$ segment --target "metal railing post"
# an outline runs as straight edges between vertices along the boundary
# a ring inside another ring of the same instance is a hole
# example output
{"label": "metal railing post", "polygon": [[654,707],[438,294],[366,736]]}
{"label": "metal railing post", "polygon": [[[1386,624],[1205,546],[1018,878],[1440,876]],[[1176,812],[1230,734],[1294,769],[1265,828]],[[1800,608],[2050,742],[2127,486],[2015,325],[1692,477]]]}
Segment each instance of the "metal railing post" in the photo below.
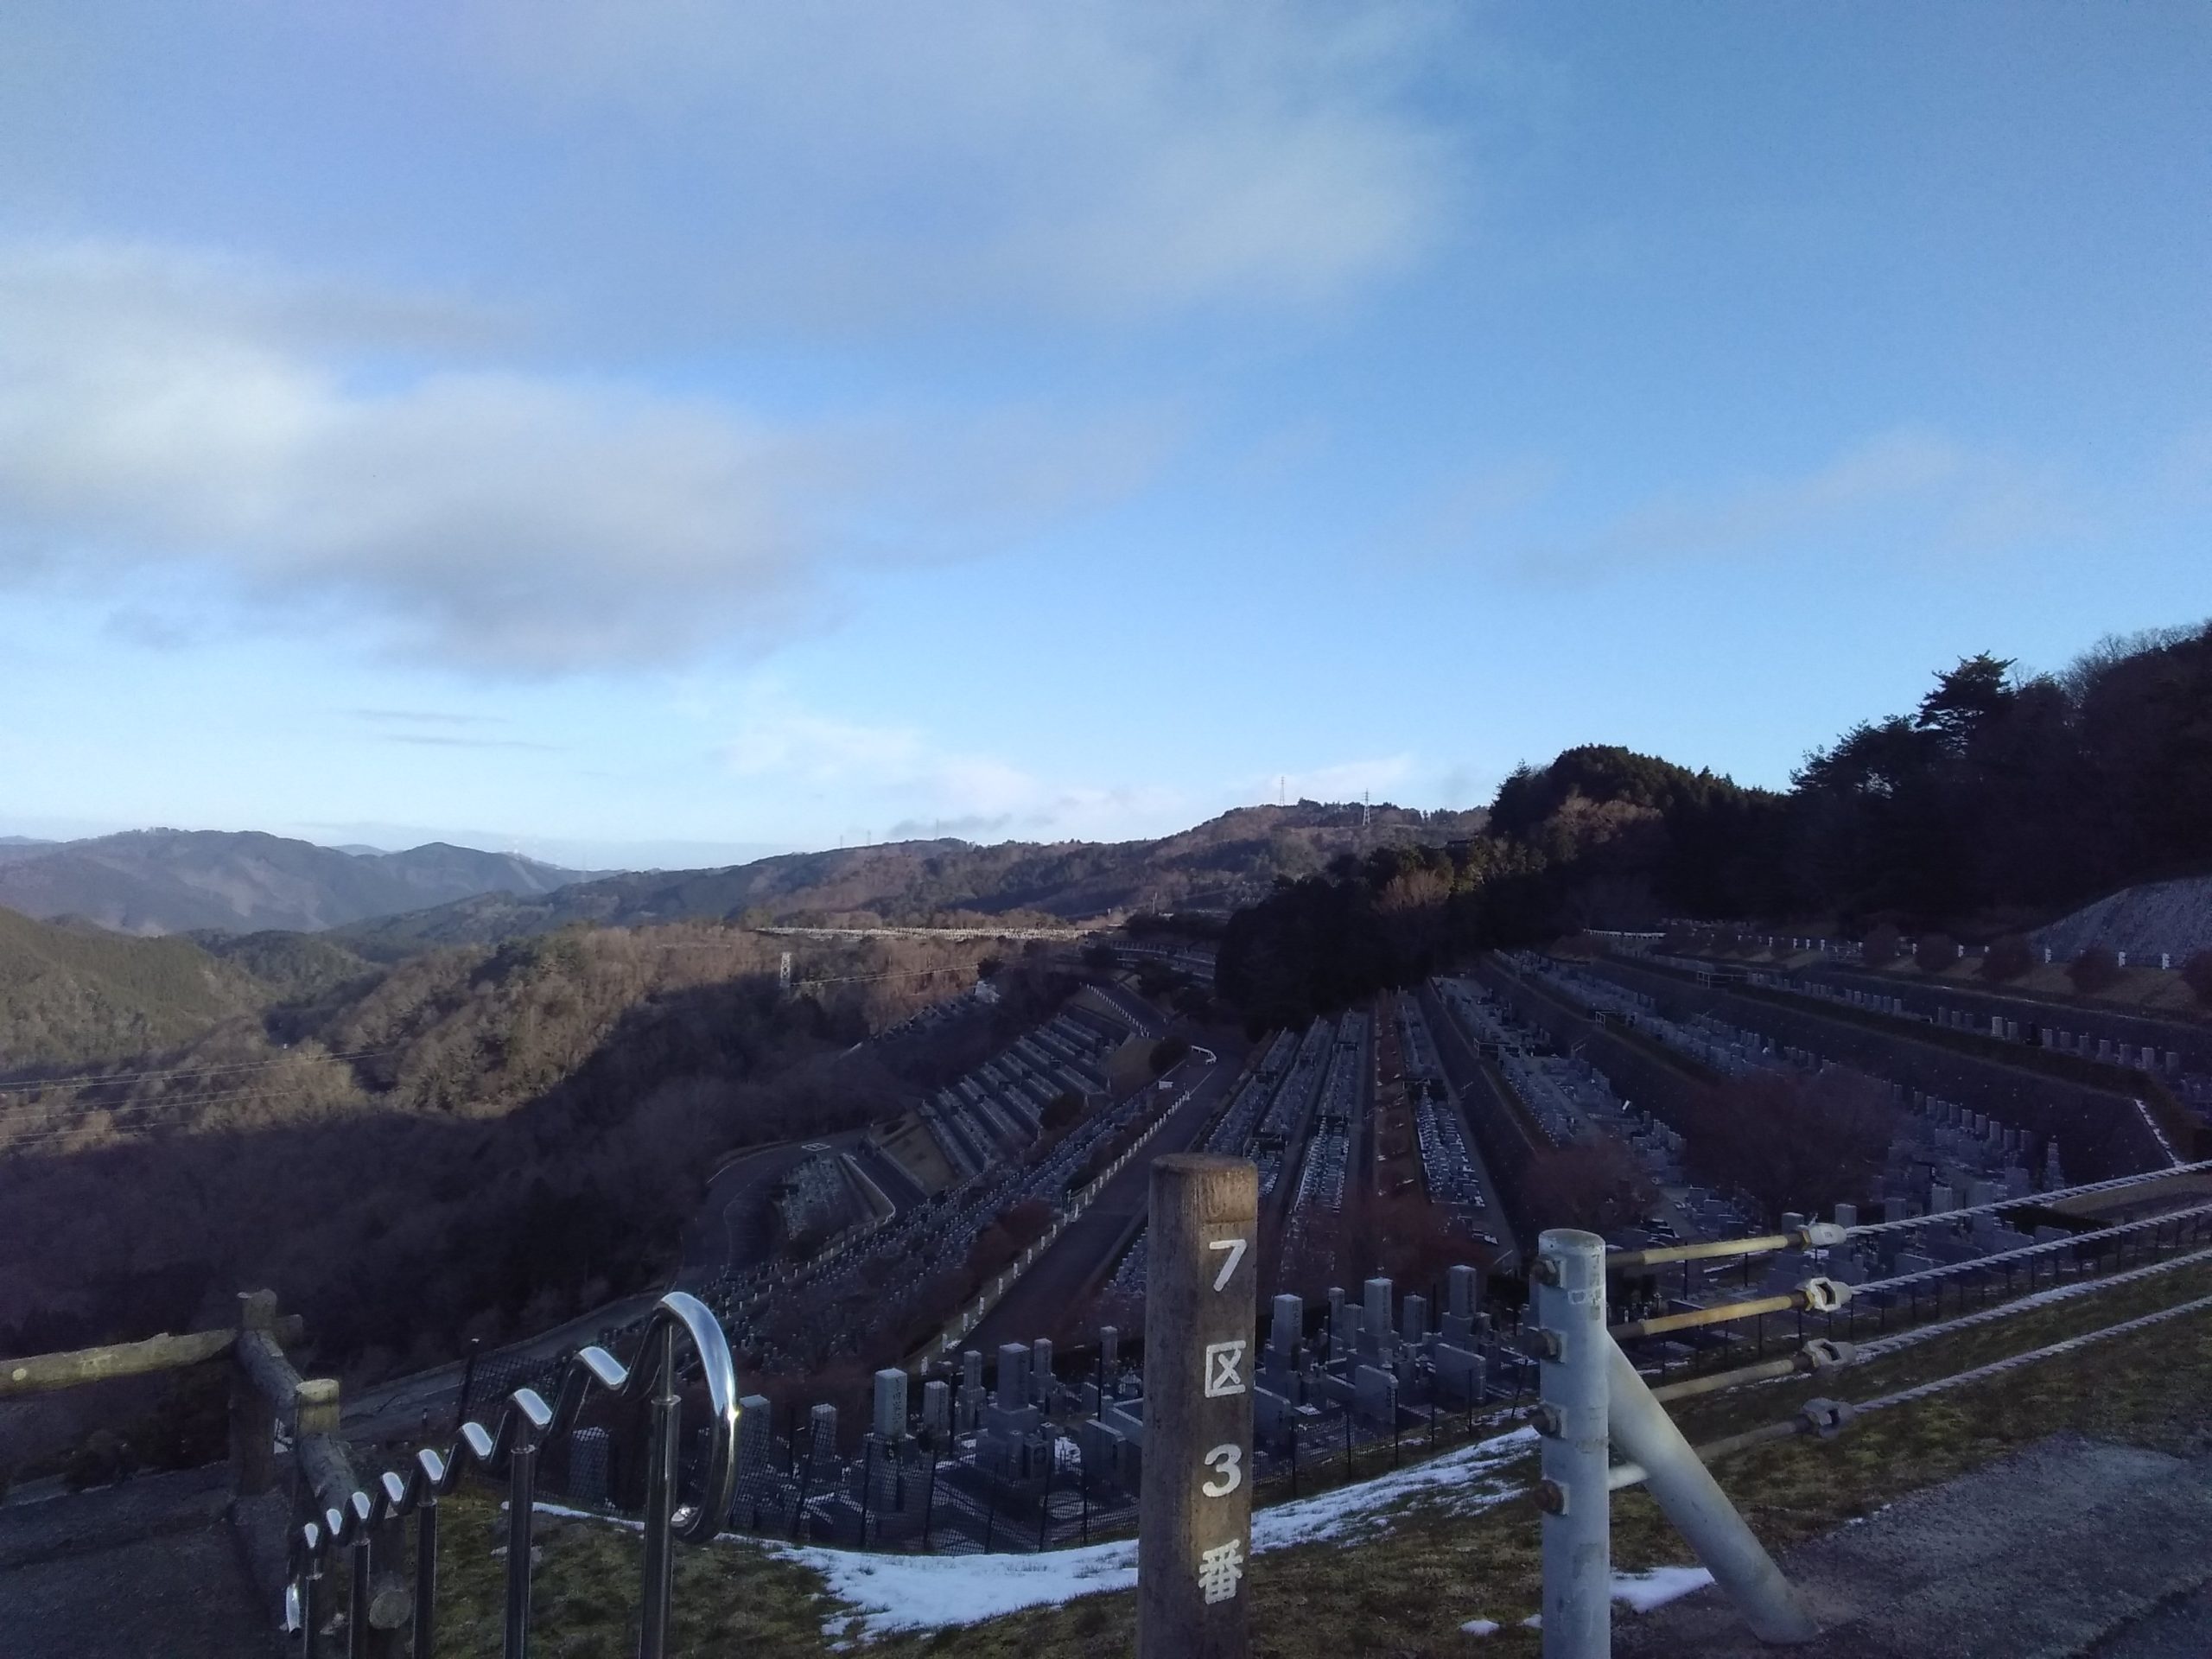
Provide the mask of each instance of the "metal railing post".
{"label": "metal railing post", "polygon": [[304,1529],[308,1542],[305,1570],[299,1578],[299,1610],[302,1624],[302,1652],[305,1659],[318,1659],[321,1650],[320,1624],[322,1616],[321,1588],[324,1573],[320,1542],[321,1526],[310,1522]]}
{"label": "metal railing post", "polygon": [[437,1583],[438,1512],[436,1496],[434,1491],[425,1495],[416,1516],[416,1551],[412,1659],[434,1659],[435,1626],[435,1605]]}
{"label": "metal railing post", "polygon": [[531,1542],[537,1455],[536,1427],[524,1429],[510,1452],[510,1503],[503,1637],[503,1659],[527,1659],[531,1596]]}
{"label": "metal railing post", "polygon": [[1539,1502],[1541,1508],[1542,1648],[1543,1659],[1609,1659],[1611,1577],[1607,1430],[1608,1354],[1616,1351],[1605,1329],[1605,1244],[1599,1236],[1571,1229],[1543,1232],[1533,1274],[1540,1361],[1538,1427],[1543,1436]]}
{"label": "metal railing post", "polygon": [[1609,1385],[1607,1408],[1611,1431],[1624,1454],[1643,1468],[1647,1487],[1667,1516],[1683,1535],[1761,1640],[1775,1644],[1812,1641],[1819,1630],[1788,1582],[1616,1342],[1601,1333]]}
{"label": "metal railing post", "polygon": [[639,1659],[661,1659],[665,1651],[672,1594],[674,1510],[677,1503],[678,1436],[681,1405],[676,1371],[676,1333],[673,1325],[663,1325],[649,1351],[640,1357],[639,1365],[658,1370],[649,1409],[648,1462],[643,1530],[643,1573],[639,1649]]}

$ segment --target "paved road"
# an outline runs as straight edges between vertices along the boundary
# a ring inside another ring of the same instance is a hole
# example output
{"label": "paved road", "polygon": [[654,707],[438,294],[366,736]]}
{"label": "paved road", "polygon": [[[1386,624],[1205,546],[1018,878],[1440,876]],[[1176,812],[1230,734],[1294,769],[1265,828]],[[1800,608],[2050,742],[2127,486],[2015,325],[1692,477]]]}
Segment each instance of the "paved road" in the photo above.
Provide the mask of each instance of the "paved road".
{"label": "paved road", "polygon": [[1119,1010],[1135,1026],[1141,1035],[1154,1039],[1160,1038],[1166,1030],[1166,1019],[1145,999],[1125,987],[1106,981],[1094,982],[1093,988]]}
{"label": "paved road", "polygon": [[1161,1154],[1190,1150],[1242,1065],[1243,1053],[1225,1050],[1211,1067],[1195,1058],[1180,1070],[1185,1077],[1201,1073],[1188,1100],[1176,1109],[1144,1148],[1100,1192],[1083,1217],[1065,1230],[962,1344],[988,1351],[1000,1343],[1059,1335],[1063,1323],[1097,1280],[1111,1268],[1117,1248],[1147,1209],[1150,1163]]}
{"label": "paved road", "polygon": [[[773,1243],[770,1198],[775,1184],[815,1145],[827,1144],[842,1150],[859,1141],[861,1132],[854,1131],[815,1141],[784,1142],[748,1151],[716,1173],[689,1229],[674,1287],[693,1289],[726,1268],[738,1271],[763,1259]],[[429,1412],[435,1433],[449,1433],[465,1367],[456,1362],[365,1389],[346,1402],[342,1420],[347,1433],[363,1440],[404,1436],[419,1440],[423,1414]],[[649,1311],[658,1293],[635,1295],[595,1309],[533,1338],[485,1354],[484,1359],[547,1358],[596,1340],[602,1328],[626,1324]]]}
{"label": "paved road", "polygon": [[687,1232],[676,1287],[692,1289],[724,1271],[739,1272],[765,1261],[773,1246],[772,1192],[777,1184],[816,1147],[848,1152],[861,1143],[864,1132],[856,1130],[801,1141],[784,1142],[752,1150],[730,1161],[710,1179],[705,1197]]}
{"label": "paved road", "polygon": [[[435,1436],[450,1433],[465,1365],[457,1362],[370,1388],[342,1402],[341,1424],[346,1435],[359,1441],[407,1437],[411,1443],[420,1443],[423,1413],[429,1412]],[[658,1300],[657,1293],[631,1296],[604,1306],[521,1343],[495,1351],[499,1358],[548,1358],[595,1341],[601,1328],[624,1325],[645,1314]],[[479,1415],[486,1407],[481,1390],[472,1402],[472,1415]]]}

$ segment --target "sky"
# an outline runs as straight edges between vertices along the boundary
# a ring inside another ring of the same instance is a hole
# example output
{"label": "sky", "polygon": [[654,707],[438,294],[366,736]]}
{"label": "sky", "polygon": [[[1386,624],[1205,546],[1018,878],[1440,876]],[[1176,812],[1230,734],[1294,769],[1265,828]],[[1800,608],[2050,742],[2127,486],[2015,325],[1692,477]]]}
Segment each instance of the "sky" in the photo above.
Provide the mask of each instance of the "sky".
{"label": "sky", "polygon": [[704,0],[11,1],[0,35],[0,833],[63,836],[158,823],[397,846],[440,836],[594,866],[696,863],[920,833],[1033,840],[1154,835],[1279,795],[1480,805],[1516,763],[1614,741],[1770,786],[1854,721],[1912,707],[1936,671],[1980,650],[2054,670],[2103,636],[2212,617],[2212,8],[2183,3],[1601,6],[1107,0],[715,5]]}

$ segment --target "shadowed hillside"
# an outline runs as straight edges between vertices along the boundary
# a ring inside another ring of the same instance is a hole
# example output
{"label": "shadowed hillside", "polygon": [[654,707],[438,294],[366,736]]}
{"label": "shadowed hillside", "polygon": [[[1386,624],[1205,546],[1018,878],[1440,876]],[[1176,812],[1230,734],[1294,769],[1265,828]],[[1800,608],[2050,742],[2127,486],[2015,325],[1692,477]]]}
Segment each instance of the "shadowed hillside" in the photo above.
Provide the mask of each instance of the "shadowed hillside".
{"label": "shadowed hillside", "polygon": [[[800,995],[780,995],[776,970],[784,940],[689,925],[647,931],[599,930],[425,953],[366,982],[324,992],[327,1006],[283,1005],[300,1027],[273,1042],[260,1020],[234,1016],[169,1052],[76,1086],[0,1090],[0,1351],[32,1351],[186,1327],[219,1316],[237,1281],[270,1282],[303,1313],[332,1359],[380,1370],[401,1357],[448,1358],[462,1338],[537,1328],[645,1282],[666,1264],[717,1154],[744,1144],[856,1127],[903,1106],[909,1090],[868,1036],[970,983],[991,941],[874,940],[808,949]],[[175,973],[246,976],[187,942],[92,938],[91,944]],[[1052,978],[1048,956],[1011,960],[997,971],[1006,1018],[1033,1018],[1030,983]]]}

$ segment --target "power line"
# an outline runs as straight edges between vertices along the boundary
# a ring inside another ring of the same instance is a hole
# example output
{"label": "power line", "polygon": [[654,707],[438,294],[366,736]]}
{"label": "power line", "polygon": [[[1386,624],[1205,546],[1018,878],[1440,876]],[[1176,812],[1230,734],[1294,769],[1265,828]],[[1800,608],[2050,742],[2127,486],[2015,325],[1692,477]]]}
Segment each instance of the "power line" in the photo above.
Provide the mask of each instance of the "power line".
{"label": "power line", "polygon": [[0,1083],[0,1096],[24,1090],[48,1088],[96,1086],[107,1084],[154,1080],[182,1076],[209,1076],[283,1065],[296,1058],[308,1058],[347,1061],[401,1052],[403,1045],[381,1048],[308,1056],[302,1051],[263,1060],[203,1066],[187,1066],[118,1072],[82,1074]]}

